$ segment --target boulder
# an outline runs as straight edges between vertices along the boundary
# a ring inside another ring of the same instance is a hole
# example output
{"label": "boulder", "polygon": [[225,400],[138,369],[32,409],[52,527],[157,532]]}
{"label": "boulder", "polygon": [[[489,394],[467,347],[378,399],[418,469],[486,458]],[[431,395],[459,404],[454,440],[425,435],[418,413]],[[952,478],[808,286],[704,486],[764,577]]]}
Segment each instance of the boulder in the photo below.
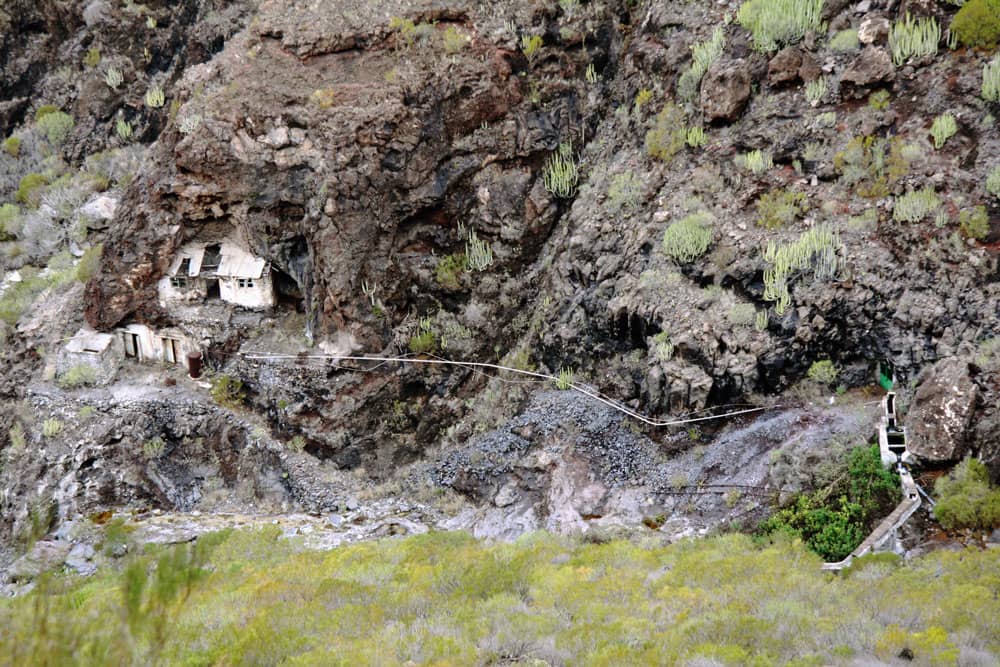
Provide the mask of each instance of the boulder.
{"label": "boulder", "polygon": [[780,51],[772,59],[768,66],[768,83],[773,86],[792,83],[799,80],[806,81],[813,81],[820,75],[821,71],[814,59],[808,54],[795,47],[787,47]]}
{"label": "boulder", "polygon": [[34,544],[30,551],[13,563],[7,571],[7,576],[10,581],[17,582],[29,581],[61,565],[69,553],[72,545],[68,543],[45,540],[40,540]]}
{"label": "boulder", "polygon": [[701,92],[701,102],[704,115],[709,122],[720,121],[730,122],[736,120],[745,108],[751,93],[751,78],[748,62],[742,59],[716,62],[703,77]]}
{"label": "boulder", "polygon": [[856,97],[860,97],[871,87],[877,84],[892,82],[895,77],[895,68],[889,55],[884,49],[870,46],[864,49],[851,63],[841,77],[840,86],[842,94],[852,94]]}
{"label": "boulder", "polygon": [[880,16],[873,16],[864,18],[858,28],[858,35],[859,41],[863,44],[868,45],[880,43],[886,40],[888,35],[890,24],[887,18]]}
{"label": "boulder", "polygon": [[907,448],[913,454],[926,461],[942,462],[960,460],[965,454],[968,447],[967,432],[977,399],[977,388],[970,376],[968,362],[955,358],[949,358],[940,361],[923,374],[905,421],[907,432]]}

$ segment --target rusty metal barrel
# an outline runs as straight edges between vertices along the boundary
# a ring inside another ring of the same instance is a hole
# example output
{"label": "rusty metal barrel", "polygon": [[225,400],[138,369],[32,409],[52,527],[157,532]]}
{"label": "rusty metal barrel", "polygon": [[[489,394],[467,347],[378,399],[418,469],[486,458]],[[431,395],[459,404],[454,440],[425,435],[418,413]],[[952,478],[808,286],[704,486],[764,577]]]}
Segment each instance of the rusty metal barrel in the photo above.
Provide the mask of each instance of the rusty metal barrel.
{"label": "rusty metal barrel", "polygon": [[195,351],[187,353],[187,364],[189,372],[189,376],[193,379],[197,379],[201,377],[202,369],[202,353],[199,351]]}

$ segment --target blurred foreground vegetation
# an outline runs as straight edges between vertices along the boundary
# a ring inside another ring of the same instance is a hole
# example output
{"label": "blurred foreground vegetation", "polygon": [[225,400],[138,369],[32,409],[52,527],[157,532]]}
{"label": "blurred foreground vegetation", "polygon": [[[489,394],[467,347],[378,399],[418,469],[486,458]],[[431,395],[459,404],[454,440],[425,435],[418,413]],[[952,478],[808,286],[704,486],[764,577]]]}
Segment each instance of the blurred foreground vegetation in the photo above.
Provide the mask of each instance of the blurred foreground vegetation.
{"label": "blurred foreground vegetation", "polygon": [[990,665],[1000,653],[1000,551],[936,552],[903,566],[895,556],[868,556],[840,577],[819,571],[821,560],[799,541],[781,537],[765,544],[737,533],[665,546],[652,541],[614,541],[601,544],[546,534],[530,534],[512,544],[487,544],[462,533],[440,533],[346,546],[324,552],[306,551],[274,529],[206,535],[193,545],[153,549],[87,579],[62,574],[41,581],[32,594],[0,602],[0,662],[7,664],[259,664],[338,665],[378,664],[769,665],[869,664],[912,652],[914,665]]}

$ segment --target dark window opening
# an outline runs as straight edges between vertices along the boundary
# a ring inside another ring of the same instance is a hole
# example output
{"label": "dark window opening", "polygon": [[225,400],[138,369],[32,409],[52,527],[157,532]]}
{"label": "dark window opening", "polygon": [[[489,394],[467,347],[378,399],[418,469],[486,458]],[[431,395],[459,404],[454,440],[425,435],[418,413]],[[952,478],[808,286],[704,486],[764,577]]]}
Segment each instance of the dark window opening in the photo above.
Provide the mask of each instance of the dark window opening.
{"label": "dark window opening", "polygon": [[202,272],[213,272],[217,270],[221,262],[221,244],[214,244],[205,247],[202,263]]}

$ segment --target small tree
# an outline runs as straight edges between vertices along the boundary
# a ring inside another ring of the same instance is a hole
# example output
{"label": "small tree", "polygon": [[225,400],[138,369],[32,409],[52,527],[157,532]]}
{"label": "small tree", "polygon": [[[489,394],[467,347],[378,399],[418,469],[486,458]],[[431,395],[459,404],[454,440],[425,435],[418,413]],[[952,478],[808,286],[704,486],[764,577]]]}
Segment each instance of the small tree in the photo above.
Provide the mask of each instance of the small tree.
{"label": "small tree", "polygon": [[940,497],[934,508],[934,515],[945,528],[951,530],[969,529],[988,530],[1000,526],[1000,488],[990,483],[989,476],[986,468],[978,459],[966,458],[953,469],[947,476],[939,478],[935,485],[935,492]]}

